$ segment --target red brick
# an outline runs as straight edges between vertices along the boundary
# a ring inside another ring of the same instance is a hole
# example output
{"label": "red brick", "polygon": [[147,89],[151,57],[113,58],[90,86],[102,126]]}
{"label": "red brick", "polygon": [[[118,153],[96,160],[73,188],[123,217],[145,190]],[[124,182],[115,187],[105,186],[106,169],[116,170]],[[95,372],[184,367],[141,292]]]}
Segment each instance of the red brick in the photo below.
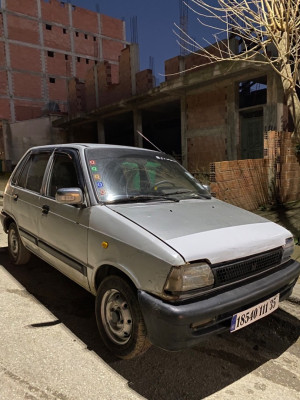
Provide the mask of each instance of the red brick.
{"label": "red brick", "polygon": [[8,89],[7,72],[5,71],[0,71],[0,95],[8,95]]}
{"label": "red brick", "polygon": [[105,36],[122,40],[125,40],[124,32],[123,25],[124,27],[123,21],[120,20],[106,15],[101,14],[101,25],[102,31],[101,33]]}
{"label": "red brick", "polygon": [[25,73],[13,72],[13,79],[14,95],[18,97],[26,97],[36,99],[42,99],[41,87],[42,89],[41,77],[36,75],[30,75]]}
{"label": "red brick", "polygon": [[10,47],[10,51],[11,65],[13,69],[19,70],[23,70],[37,72],[41,71],[41,57],[39,49],[31,48],[23,45],[11,44]]}
{"label": "red brick", "polygon": [[106,39],[102,39],[102,45],[103,57],[105,60],[112,61],[119,61],[119,57],[121,53],[121,52],[124,48],[124,44],[120,42],[118,42]]}
{"label": "red brick", "polygon": [[0,119],[10,119],[10,108],[9,99],[6,99],[0,98]]}
{"label": "red brick", "polygon": [[13,11],[27,15],[34,16],[32,17],[37,17],[37,1],[35,0],[25,0],[27,1],[21,0],[6,0],[6,9],[12,11]]}
{"label": "red brick", "polygon": [[74,8],[73,6],[73,12],[72,16],[73,20],[73,24],[74,28],[76,28],[90,32],[98,32],[98,24],[97,13],[91,11],[86,9],[75,6]]}
{"label": "red brick", "polygon": [[53,49],[58,49],[67,51],[71,51],[70,33],[67,30],[67,34],[64,34],[62,28],[57,26],[53,25],[49,22],[49,25],[51,25],[51,30],[46,29],[46,25],[43,26],[44,46]]}
{"label": "red brick", "polygon": [[65,79],[55,78],[55,83],[52,83],[48,82],[48,86],[49,94],[50,101],[64,101],[67,97],[67,88],[66,81]]}
{"label": "red brick", "polygon": [[50,0],[50,2],[46,2],[42,0],[41,3],[42,17],[44,20],[51,21],[55,21],[61,24],[65,25],[69,25],[69,21],[68,4],[60,1],[54,0]]}
{"label": "red brick", "polygon": [[17,16],[8,14],[7,16],[8,30],[8,34],[10,39],[35,44],[39,44],[38,22]]}
{"label": "red brick", "polygon": [[15,103],[15,110],[17,122],[18,121],[30,119],[41,117],[42,113],[42,109],[44,105],[42,102],[37,102],[21,100],[16,100]]}
{"label": "red brick", "polygon": [[54,57],[49,57],[47,52],[45,52],[46,64],[46,69],[48,74],[53,75],[57,75],[68,76],[68,70],[67,65],[68,61],[65,60],[65,55],[57,52],[54,52]]}

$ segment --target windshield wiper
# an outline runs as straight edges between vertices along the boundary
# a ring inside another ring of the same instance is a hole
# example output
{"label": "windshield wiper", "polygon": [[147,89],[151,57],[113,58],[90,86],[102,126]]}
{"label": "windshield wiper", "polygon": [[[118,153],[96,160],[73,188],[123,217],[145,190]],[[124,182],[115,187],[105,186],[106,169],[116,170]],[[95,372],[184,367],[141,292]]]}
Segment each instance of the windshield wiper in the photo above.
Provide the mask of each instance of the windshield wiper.
{"label": "windshield wiper", "polygon": [[151,195],[137,195],[135,196],[131,196],[115,199],[106,203],[107,204],[125,203],[136,202],[144,202],[156,200],[164,200],[178,202],[181,200],[174,198],[166,196],[160,196],[162,195],[157,196]]}
{"label": "windshield wiper", "polygon": [[177,190],[179,191],[174,191],[167,193],[164,194],[165,196],[181,194],[189,194],[190,196],[185,198],[200,198],[211,199],[211,195],[209,194],[203,194],[195,192],[191,190]]}

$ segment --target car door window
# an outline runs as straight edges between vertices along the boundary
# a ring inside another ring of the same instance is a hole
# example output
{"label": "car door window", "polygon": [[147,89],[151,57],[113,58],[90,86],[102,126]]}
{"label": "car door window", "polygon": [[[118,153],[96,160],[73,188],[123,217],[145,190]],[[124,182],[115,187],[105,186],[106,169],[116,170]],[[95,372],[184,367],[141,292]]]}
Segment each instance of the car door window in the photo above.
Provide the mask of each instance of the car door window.
{"label": "car door window", "polygon": [[17,185],[21,187],[35,192],[40,193],[41,188],[46,167],[50,156],[50,152],[45,153],[32,154],[28,160],[21,173],[18,179]]}
{"label": "car door window", "polygon": [[54,160],[50,182],[49,189],[49,195],[54,198],[56,193],[58,189],[63,188],[80,187],[75,165],[71,157],[67,154],[56,154]]}

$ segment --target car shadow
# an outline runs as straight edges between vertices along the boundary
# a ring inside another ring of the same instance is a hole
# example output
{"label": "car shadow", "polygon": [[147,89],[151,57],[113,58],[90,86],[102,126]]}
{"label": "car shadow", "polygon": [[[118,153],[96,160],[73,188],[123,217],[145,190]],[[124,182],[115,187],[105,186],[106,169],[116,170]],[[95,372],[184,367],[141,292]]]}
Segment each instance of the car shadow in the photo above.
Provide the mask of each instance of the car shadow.
{"label": "car shadow", "polygon": [[[108,365],[125,378],[132,389],[139,394],[150,400],[165,399],[201,399],[214,393],[226,387],[248,374],[268,361],[278,357],[294,343],[298,338],[300,330],[300,321],[281,310],[277,310],[274,314],[244,329],[233,334],[227,333],[216,336],[196,347],[179,352],[169,353],[153,346],[141,357],[129,361],[115,359],[104,347],[98,334],[94,313],[94,297],[50,266],[34,256],[26,266],[15,266],[10,263],[6,252],[1,252],[1,264],[19,283],[57,318],[51,325],[62,323],[86,345],[88,349],[94,352],[105,361]],[[45,324],[33,324],[32,329],[40,329]]]}

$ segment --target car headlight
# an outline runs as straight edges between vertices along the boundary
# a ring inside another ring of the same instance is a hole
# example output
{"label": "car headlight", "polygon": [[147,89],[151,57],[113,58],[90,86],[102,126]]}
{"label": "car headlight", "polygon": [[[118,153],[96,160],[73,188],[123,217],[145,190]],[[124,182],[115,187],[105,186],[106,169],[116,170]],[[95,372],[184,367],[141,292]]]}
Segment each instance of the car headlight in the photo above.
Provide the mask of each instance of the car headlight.
{"label": "car headlight", "polygon": [[291,257],[293,253],[294,249],[294,241],[293,237],[288,237],[290,238],[287,238],[284,247],[283,245],[282,263],[283,263],[289,260]]}
{"label": "car headlight", "polygon": [[165,291],[174,294],[180,294],[197,289],[200,289],[206,287],[211,287],[214,283],[214,276],[210,267],[208,264],[203,262],[203,263],[185,265],[180,267],[172,267],[164,287]]}

